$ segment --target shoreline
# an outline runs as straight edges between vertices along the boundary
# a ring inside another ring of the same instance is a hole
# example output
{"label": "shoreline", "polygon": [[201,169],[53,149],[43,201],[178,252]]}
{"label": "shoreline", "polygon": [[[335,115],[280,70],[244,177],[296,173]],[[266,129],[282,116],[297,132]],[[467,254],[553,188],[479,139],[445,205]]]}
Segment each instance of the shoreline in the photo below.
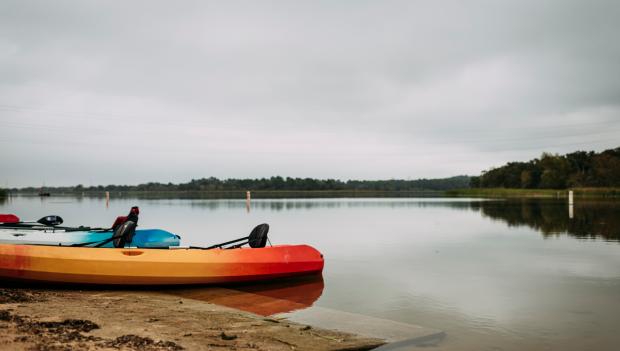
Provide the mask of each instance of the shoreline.
{"label": "shoreline", "polygon": [[[575,198],[582,198],[603,199],[607,198],[616,199],[620,198],[620,188],[581,188],[559,189],[533,189],[499,188],[466,188],[462,189],[442,190],[425,190],[421,189],[415,190],[391,191],[364,190],[251,190],[251,199],[328,199],[351,198],[411,198],[440,197],[451,198],[456,197],[491,198],[568,198],[568,192],[572,190]],[[236,190],[232,191],[143,191],[109,192],[109,199],[150,199],[154,200],[175,199],[246,200],[246,191]],[[86,192],[84,193],[53,193],[50,197],[71,198],[106,199],[105,192]],[[3,201],[11,197],[41,197],[37,193],[8,193]]]}
{"label": "shoreline", "polygon": [[68,288],[44,288],[16,285],[0,288],[0,348],[15,350],[142,350],[150,351],[169,350],[311,350],[369,350],[385,344],[384,340],[301,324],[277,317],[266,317],[236,309],[163,292],[143,290],[104,290]]}
{"label": "shoreline", "polygon": [[[397,197],[440,197],[445,195],[443,191],[421,190],[393,191],[363,190],[251,190],[251,199],[302,199],[325,198],[374,198]],[[199,199],[246,200],[247,191],[243,190],[232,190],[228,191],[139,191],[109,192],[110,199]],[[106,198],[105,192],[66,193],[52,193],[50,197],[83,198]],[[41,197],[36,193],[21,193],[8,193],[7,197],[11,196],[32,197]]]}
{"label": "shoreline", "polygon": [[616,199],[620,198],[620,188],[582,188],[560,189],[524,189],[502,188],[470,188],[468,189],[457,189],[446,191],[443,196],[452,197],[471,197],[494,198],[546,198],[550,199],[554,198],[563,199],[568,198],[569,191],[573,191],[575,198],[604,199]]}

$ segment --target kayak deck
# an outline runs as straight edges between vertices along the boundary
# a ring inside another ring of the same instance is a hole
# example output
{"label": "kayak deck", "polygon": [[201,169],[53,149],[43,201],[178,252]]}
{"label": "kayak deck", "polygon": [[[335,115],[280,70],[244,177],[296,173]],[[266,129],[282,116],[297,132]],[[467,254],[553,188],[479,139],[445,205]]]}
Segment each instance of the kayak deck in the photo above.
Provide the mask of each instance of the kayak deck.
{"label": "kayak deck", "polygon": [[209,250],[179,248],[175,249],[99,248],[66,247],[0,244],[0,278],[32,281],[64,283],[118,285],[166,285],[205,284],[260,281],[322,272],[324,262],[322,254],[312,247],[305,245],[284,245],[260,248],[213,249]]}

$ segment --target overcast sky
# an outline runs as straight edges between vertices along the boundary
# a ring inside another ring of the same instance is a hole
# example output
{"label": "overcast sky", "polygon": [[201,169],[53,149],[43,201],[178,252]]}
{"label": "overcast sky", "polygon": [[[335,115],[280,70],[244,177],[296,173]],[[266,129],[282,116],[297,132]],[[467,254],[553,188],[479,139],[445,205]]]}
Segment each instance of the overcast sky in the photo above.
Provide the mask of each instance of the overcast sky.
{"label": "overcast sky", "polygon": [[418,178],[473,174],[512,160],[529,160],[545,151],[563,153],[581,149],[598,151],[620,146],[620,1],[223,1],[1,1],[0,6],[0,186],[133,184],[150,181],[179,182],[202,177],[267,177],[272,175],[350,179]]}

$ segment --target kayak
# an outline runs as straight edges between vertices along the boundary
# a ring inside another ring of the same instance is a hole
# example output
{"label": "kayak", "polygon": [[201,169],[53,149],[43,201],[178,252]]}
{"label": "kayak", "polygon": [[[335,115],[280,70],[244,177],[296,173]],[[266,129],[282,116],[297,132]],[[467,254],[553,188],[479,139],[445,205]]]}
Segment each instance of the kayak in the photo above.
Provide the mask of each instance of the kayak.
{"label": "kayak", "polygon": [[[115,234],[111,231],[67,231],[60,229],[44,229],[0,228],[0,243],[13,244],[47,245],[60,246],[68,246],[92,242],[100,242],[110,238]],[[125,246],[130,246],[144,248],[161,248],[166,247],[179,246],[180,242],[180,236],[161,229],[139,229],[135,231],[131,244]],[[114,247],[111,241],[102,246],[105,247]]]}
{"label": "kayak", "polygon": [[118,216],[110,229],[86,227],[60,227],[64,220],[59,215],[48,215],[36,221],[23,221],[17,216],[13,214],[0,214],[0,243],[10,244],[69,246],[115,247],[164,248],[180,246],[180,236],[174,234],[164,230],[156,229],[146,229],[136,230],[138,219],[139,210],[138,206],[133,206],[127,216]]}
{"label": "kayak", "polygon": [[217,248],[213,249],[183,248],[161,249],[69,247],[55,246],[15,245],[0,244],[0,279],[61,283],[116,285],[169,285],[225,283],[259,281],[321,273],[324,265],[323,255],[309,245],[282,245],[258,248],[244,247],[228,249]]}

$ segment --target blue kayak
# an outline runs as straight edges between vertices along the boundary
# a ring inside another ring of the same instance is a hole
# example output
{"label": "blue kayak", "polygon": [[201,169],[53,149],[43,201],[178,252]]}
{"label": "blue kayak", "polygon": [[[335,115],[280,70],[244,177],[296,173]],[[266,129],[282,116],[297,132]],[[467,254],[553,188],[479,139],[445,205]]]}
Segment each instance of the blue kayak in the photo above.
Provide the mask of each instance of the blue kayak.
{"label": "blue kayak", "polygon": [[[19,228],[0,228],[0,243],[38,245],[66,246],[103,241],[112,237],[113,231],[67,231],[60,229],[40,229],[36,230]],[[164,230],[158,229],[136,229],[132,242],[127,247],[160,248],[172,247],[180,245],[180,236]],[[103,247],[113,247],[113,242],[108,242]]]}

